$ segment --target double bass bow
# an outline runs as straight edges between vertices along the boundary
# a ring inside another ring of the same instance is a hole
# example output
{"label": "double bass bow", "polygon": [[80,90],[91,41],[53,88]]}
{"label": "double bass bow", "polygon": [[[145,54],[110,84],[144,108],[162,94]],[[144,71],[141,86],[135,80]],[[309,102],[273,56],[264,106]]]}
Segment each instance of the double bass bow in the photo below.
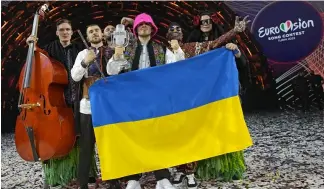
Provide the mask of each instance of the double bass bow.
{"label": "double bass bow", "polygon": [[[19,114],[16,121],[15,134],[15,139],[16,149],[19,155],[26,161],[43,161],[54,158],[62,157],[68,154],[73,148],[76,138],[74,128],[74,118],[72,109],[66,105],[64,97],[64,88],[68,83],[68,74],[63,64],[49,57],[47,53],[41,49],[37,48],[33,41],[29,46],[26,62],[21,72],[18,83],[20,90],[20,94],[18,104]],[[31,35],[37,37],[38,26],[39,18],[44,16],[48,8],[48,4],[44,4],[35,12]]]}

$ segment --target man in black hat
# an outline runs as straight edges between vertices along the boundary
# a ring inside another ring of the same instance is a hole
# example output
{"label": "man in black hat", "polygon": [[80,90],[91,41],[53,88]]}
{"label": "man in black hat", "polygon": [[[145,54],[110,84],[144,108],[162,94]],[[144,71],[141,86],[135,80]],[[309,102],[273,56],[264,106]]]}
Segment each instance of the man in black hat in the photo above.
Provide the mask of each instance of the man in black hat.
{"label": "man in black hat", "polygon": [[[243,21],[239,21],[238,17],[236,18],[235,25],[233,32],[229,33],[223,34],[224,32],[219,25],[213,22],[211,14],[204,13],[199,16],[200,23],[199,30],[195,30],[195,32],[192,32],[187,43],[182,43],[183,37],[182,28],[178,23],[172,22],[169,26],[168,31],[166,37],[171,47],[166,50],[166,54],[169,58],[165,63],[171,63],[188,58],[202,54],[216,48],[221,44],[226,44],[225,48],[232,51],[237,59],[241,58],[241,53],[237,45],[233,43],[225,43],[235,36],[234,34],[240,32],[244,31],[247,22],[244,17]],[[185,184],[185,188],[196,189],[198,185],[194,174],[196,170],[197,166],[197,162],[194,162],[182,165],[177,167],[172,181],[174,186],[182,188]],[[227,158],[233,156],[226,156],[213,157],[221,162],[226,160],[227,161],[235,162],[239,161],[242,162],[244,161],[243,156],[239,156],[242,158],[235,158],[231,159]],[[229,172],[235,176],[238,174],[234,168],[224,168],[225,173]],[[212,167],[202,167],[199,169],[207,169],[207,171],[211,171]],[[178,52],[182,52],[182,57],[180,57]],[[239,154],[242,152],[233,152]],[[175,48],[177,53],[174,52]]]}

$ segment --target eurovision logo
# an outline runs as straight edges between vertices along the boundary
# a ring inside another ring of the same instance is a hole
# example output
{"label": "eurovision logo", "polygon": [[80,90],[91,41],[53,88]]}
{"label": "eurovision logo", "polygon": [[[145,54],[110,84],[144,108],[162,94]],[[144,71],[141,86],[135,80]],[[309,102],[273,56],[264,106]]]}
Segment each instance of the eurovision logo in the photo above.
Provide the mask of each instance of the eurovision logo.
{"label": "eurovision logo", "polygon": [[[280,39],[294,36],[299,35],[303,35],[306,33],[303,31],[309,28],[314,27],[314,22],[313,20],[303,21],[303,20],[299,18],[298,21],[294,22],[294,23],[290,20],[288,20],[282,23],[278,26],[268,28],[260,27],[258,31],[259,37],[261,38],[269,36],[268,39],[269,40],[274,40],[278,39],[278,43],[286,40],[279,40]],[[286,33],[291,33],[296,31],[302,31],[297,33],[287,35],[283,34],[284,35],[278,35],[283,32]],[[297,38],[295,38],[290,39],[293,40]]]}
{"label": "eurovision logo", "polygon": [[284,32],[287,32],[291,27],[292,29],[292,22],[289,20],[288,19],[285,23],[281,23],[280,25],[280,29]]}
{"label": "eurovision logo", "polygon": [[267,6],[259,12],[252,25],[251,31],[257,40],[261,45],[265,55],[270,59],[277,62],[292,62],[300,60],[307,56],[316,49],[322,39],[323,31],[322,20],[319,14],[309,3],[303,2],[274,2]]}

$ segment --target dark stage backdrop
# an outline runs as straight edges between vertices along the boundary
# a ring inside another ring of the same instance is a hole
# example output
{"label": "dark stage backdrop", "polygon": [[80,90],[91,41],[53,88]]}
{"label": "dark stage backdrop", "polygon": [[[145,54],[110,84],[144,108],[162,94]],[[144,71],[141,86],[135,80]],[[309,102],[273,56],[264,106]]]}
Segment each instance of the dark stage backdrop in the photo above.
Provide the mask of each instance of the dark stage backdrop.
{"label": "dark stage backdrop", "polygon": [[[253,21],[257,13],[271,2],[186,2],[182,1],[168,2],[114,2],[92,1],[63,1],[59,2],[50,2],[50,11],[46,20],[40,22],[39,30],[38,34],[39,38],[39,45],[43,45],[56,39],[55,30],[55,22],[62,18],[66,18],[72,20],[74,30],[79,29],[85,34],[85,28],[87,24],[97,23],[103,28],[109,24],[118,24],[123,16],[133,17],[142,12],[146,12],[151,15],[159,28],[159,31],[155,39],[158,43],[166,43],[165,36],[168,24],[174,21],[180,23],[184,29],[185,39],[193,28],[192,20],[194,16],[203,10],[209,10],[217,13],[220,22],[227,31],[233,27],[236,14],[243,17],[249,15],[251,20]],[[2,131],[8,130],[12,130],[15,124],[15,117],[17,114],[17,98],[19,93],[16,89],[16,84],[27,54],[27,46],[25,42],[26,38],[30,35],[34,12],[43,2],[30,2],[2,1],[1,33],[2,33],[1,53],[2,109]],[[284,64],[280,64],[269,62],[262,52],[260,46],[248,29],[246,31],[236,36],[235,40],[241,48],[247,62],[246,66],[240,69],[242,89],[241,93],[243,105],[245,111],[266,109],[266,110],[278,108],[277,104],[276,83],[274,79],[297,63]],[[81,42],[76,32],[73,36],[74,41]],[[323,11],[323,4],[317,4],[318,10]]]}

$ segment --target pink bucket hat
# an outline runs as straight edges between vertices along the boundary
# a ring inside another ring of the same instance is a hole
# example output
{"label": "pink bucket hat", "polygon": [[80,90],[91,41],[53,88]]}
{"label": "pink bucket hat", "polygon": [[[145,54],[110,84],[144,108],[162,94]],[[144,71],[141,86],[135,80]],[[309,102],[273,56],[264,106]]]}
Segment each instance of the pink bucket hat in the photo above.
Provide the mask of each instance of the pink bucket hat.
{"label": "pink bucket hat", "polygon": [[151,24],[151,25],[153,28],[153,34],[151,35],[152,37],[157,33],[158,29],[156,25],[154,24],[153,20],[150,15],[146,14],[147,13],[143,13],[138,15],[137,15],[134,21],[133,27],[133,31],[134,35],[138,36],[137,35],[137,33],[136,29],[138,25],[144,22],[147,23]]}

